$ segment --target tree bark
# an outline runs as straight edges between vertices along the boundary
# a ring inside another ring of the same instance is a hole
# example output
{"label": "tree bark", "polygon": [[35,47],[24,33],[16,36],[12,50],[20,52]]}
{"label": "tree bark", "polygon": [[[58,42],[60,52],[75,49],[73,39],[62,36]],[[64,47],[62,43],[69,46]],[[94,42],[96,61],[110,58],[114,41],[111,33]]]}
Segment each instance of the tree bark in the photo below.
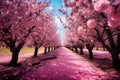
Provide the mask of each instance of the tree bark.
{"label": "tree bark", "polygon": [[80,51],[80,54],[83,55],[83,47],[79,47]]}
{"label": "tree bark", "polygon": [[105,51],[106,50],[104,46],[103,47],[103,51]]}
{"label": "tree bark", "polygon": [[47,47],[45,47],[44,52],[45,55],[47,52]]}
{"label": "tree bark", "polygon": [[10,66],[14,66],[17,65],[18,58],[19,52],[17,51],[13,51],[12,54],[12,58],[9,64]]}
{"label": "tree bark", "polygon": [[50,52],[50,47],[48,47],[48,52]]}
{"label": "tree bark", "polygon": [[76,46],[75,48],[75,52],[78,53],[78,50]]}
{"label": "tree bark", "polygon": [[88,49],[89,53],[89,58],[92,59],[93,59],[93,54],[92,49]]}
{"label": "tree bark", "polygon": [[119,54],[113,53],[112,55],[111,53],[112,59],[112,63],[113,67],[120,70],[120,61]]}
{"label": "tree bark", "polygon": [[92,59],[93,59],[93,52],[92,51],[94,47],[94,44],[86,44],[86,46],[88,50],[89,54],[89,58]]}
{"label": "tree bark", "polygon": [[98,50],[98,47],[96,47],[96,50]]}
{"label": "tree bark", "polygon": [[105,50],[109,50],[107,51],[111,54],[112,58],[112,63],[113,67],[120,70],[120,60],[119,56],[120,50],[120,34],[117,35],[117,42],[116,40],[117,44],[115,44],[115,42],[113,38],[112,32],[108,29],[105,29],[105,30],[107,34],[108,40],[110,44],[110,46],[107,45],[107,43],[105,43],[104,38],[103,40],[98,29],[95,28],[96,33],[97,31],[98,39],[101,43],[102,45],[103,43],[103,46],[107,49]]}
{"label": "tree bark", "polygon": [[74,51],[74,48],[72,46],[72,51]]}
{"label": "tree bark", "polygon": [[35,46],[34,57],[37,57],[38,55],[38,49],[40,48],[36,47]]}
{"label": "tree bark", "polygon": [[13,47],[9,47],[11,52],[12,52],[12,56],[11,60],[9,64],[10,66],[14,66],[17,65],[19,53],[25,42],[20,43],[17,47],[13,46],[15,47],[11,46]]}

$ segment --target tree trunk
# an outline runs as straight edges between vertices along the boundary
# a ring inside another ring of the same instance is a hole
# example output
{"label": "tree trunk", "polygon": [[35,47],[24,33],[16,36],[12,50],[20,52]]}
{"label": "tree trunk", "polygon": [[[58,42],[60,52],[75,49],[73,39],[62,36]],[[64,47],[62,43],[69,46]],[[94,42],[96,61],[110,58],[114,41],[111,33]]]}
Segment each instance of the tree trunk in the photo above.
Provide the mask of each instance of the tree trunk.
{"label": "tree trunk", "polygon": [[14,51],[13,53],[12,51],[12,58],[9,64],[10,66],[14,66],[17,65],[18,58],[19,52],[18,51]]}
{"label": "tree trunk", "polygon": [[119,54],[113,53],[112,55],[111,53],[112,59],[112,63],[113,67],[120,70],[120,61]]}
{"label": "tree trunk", "polygon": [[98,30],[95,28],[96,33],[97,31],[98,39],[101,43],[102,45],[103,43],[103,45],[110,54],[111,54],[112,58],[112,63],[113,67],[120,70],[120,60],[119,55],[120,51],[119,53],[120,47],[119,49],[120,43],[120,34],[117,35],[117,39],[116,43],[117,41],[117,46],[113,38],[112,32],[108,29],[105,29],[105,30],[107,33],[107,35],[110,46],[106,45],[108,44],[106,43],[105,42],[102,38],[100,34],[99,30]]}
{"label": "tree trunk", "polygon": [[98,50],[98,47],[96,47],[96,50]]}
{"label": "tree trunk", "polygon": [[75,52],[78,53],[78,50],[76,46],[75,48]]}
{"label": "tree trunk", "polygon": [[37,57],[38,51],[38,49],[40,48],[36,47],[35,46],[34,57]]}
{"label": "tree trunk", "polygon": [[50,52],[50,47],[48,47],[48,52]]}
{"label": "tree trunk", "polygon": [[89,53],[89,58],[92,59],[93,59],[93,54],[92,49],[88,49]]}
{"label": "tree trunk", "polygon": [[89,58],[92,59],[93,59],[93,52],[92,51],[94,47],[94,44],[87,44],[86,46],[88,50],[89,54]]}
{"label": "tree trunk", "polygon": [[74,51],[74,48],[72,46],[72,51]]}
{"label": "tree trunk", "polygon": [[80,49],[80,54],[83,55],[83,47],[78,48]]}
{"label": "tree trunk", "polygon": [[47,47],[45,47],[44,52],[45,55],[47,52]]}
{"label": "tree trunk", "polygon": [[104,46],[103,47],[103,51],[105,51],[106,50]]}

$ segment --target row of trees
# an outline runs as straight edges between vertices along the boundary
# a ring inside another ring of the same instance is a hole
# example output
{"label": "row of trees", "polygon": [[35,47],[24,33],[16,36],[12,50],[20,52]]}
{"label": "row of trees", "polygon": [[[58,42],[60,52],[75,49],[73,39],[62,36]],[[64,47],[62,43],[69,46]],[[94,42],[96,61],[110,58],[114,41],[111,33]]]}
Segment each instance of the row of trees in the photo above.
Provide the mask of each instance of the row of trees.
{"label": "row of trees", "polygon": [[[102,44],[108,51],[110,54],[112,58],[113,67],[118,68],[120,68],[120,60],[119,56],[120,52],[120,0],[72,0],[70,1],[64,0],[65,5],[67,8],[71,8],[71,14],[65,14],[66,16],[67,22],[68,23],[64,26],[69,29],[67,30],[73,30],[70,32],[74,32],[71,37],[75,36],[77,38],[73,41],[76,42],[78,42],[77,45],[81,47],[85,41],[85,43],[87,48],[91,50],[88,52],[92,51],[93,47],[93,45],[98,45]],[[65,12],[64,10],[63,12]],[[72,45],[74,45],[73,43]]]}
{"label": "row of trees", "polygon": [[12,53],[12,58],[10,62],[10,65],[16,65],[18,60],[19,53],[21,49],[27,41],[31,42],[31,45],[35,47],[35,51],[34,56],[37,56],[37,54],[39,47],[43,46],[47,47],[60,45],[60,42],[58,34],[56,33],[57,31],[56,26],[54,22],[54,16],[51,14],[46,12],[45,9],[49,6],[50,2],[45,2],[47,1],[41,2],[37,2],[37,0],[0,0],[0,42],[4,43],[10,50]]}

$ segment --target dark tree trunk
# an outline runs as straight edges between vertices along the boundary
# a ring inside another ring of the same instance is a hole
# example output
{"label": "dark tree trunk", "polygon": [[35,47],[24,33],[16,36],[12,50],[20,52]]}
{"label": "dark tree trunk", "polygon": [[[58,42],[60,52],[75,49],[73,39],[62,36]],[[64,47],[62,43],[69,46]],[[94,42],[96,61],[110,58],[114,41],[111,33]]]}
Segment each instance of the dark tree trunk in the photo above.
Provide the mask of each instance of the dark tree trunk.
{"label": "dark tree trunk", "polygon": [[112,58],[112,64],[114,68],[118,69],[119,68],[120,70],[120,62],[119,55],[120,51],[118,46],[120,39],[119,41],[120,35],[119,33],[117,36],[117,46],[115,43],[112,33],[110,29],[105,29],[107,33],[109,44],[110,42],[110,45],[112,53],[111,52]]}
{"label": "dark tree trunk", "polygon": [[105,51],[106,50],[104,46],[103,47],[103,51]]}
{"label": "dark tree trunk", "polygon": [[48,52],[50,52],[50,47],[48,47]]}
{"label": "dark tree trunk", "polygon": [[117,35],[117,44],[115,44],[112,33],[111,32],[109,29],[105,29],[105,30],[107,34],[108,40],[110,44],[110,46],[107,45],[102,38],[103,37],[99,37],[101,36],[99,30],[95,29],[96,33],[97,31],[98,39],[101,43],[102,45],[103,43],[103,45],[108,51],[111,55],[112,57],[112,63],[113,67],[120,70],[120,60],[119,56],[120,50],[120,34]]}
{"label": "dark tree trunk", "polygon": [[35,46],[34,57],[37,57],[38,55],[38,49],[40,48],[36,47]]}
{"label": "dark tree trunk", "polygon": [[74,51],[74,48],[72,46],[72,51]]}
{"label": "dark tree trunk", "polygon": [[92,51],[94,47],[94,44],[86,44],[86,46],[88,50],[89,54],[89,58],[91,59],[95,58],[93,56],[93,52]]}
{"label": "dark tree trunk", "polygon": [[13,53],[12,51],[12,58],[9,64],[10,66],[14,66],[17,65],[18,58],[19,52],[18,51],[14,51]]}
{"label": "dark tree trunk", "polygon": [[17,47],[13,46],[15,47],[11,46],[13,47],[9,47],[11,52],[12,52],[12,56],[11,60],[9,64],[10,66],[14,66],[17,65],[17,64],[19,53],[25,42],[20,43]]}
{"label": "dark tree trunk", "polygon": [[79,47],[80,51],[80,54],[83,55],[83,47]]}
{"label": "dark tree trunk", "polygon": [[47,52],[47,47],[45,47],[44,52],[45,55]]}
{"label": "dark tree trunk", "polygon": [[93,59],[93,54],[92,49],[88,49],[89,53],[89,58],[92,59]]}
{"label": "dark tree trunk", "polygon": [[112,63],[113,67],[120,70],[120,61],[119,54],[113,53],[112,55],[111,53],[112,59]]}
{"label": "dark tree trunk", "polygon": [[75,47],[75,52],[78,53],[78,49],[79,48]]}
{"label": "dark tree trunk", "polygon": [[96,47],[96,50],[98,50],[98,47]]}

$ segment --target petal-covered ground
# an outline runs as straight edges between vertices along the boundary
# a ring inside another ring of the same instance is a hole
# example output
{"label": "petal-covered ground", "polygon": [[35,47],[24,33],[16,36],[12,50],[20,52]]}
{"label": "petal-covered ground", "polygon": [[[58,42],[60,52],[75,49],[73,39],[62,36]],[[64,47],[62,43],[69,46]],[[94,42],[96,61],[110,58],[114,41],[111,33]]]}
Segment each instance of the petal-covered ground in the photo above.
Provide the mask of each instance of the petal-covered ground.
{"label": "petal-covered ground", "polygon": [[[87,59],[76,54],[66,48],[62,47],[58,49],[55,52],[56,55],[57,53],[57,58],[49,60],[44,63],[45,64],[41,66],[36,69],[32,70],[24,75],[24,76],[21,77],[21,80],[118,80],[120,79],[120,75],[119,73],[116,75],[112,75],[112,73],[110,73],[106,72],[101,69],[97,67],[95,67],[97,66]],[[114,70],[110,72],[116,73],[116,71]]]}

